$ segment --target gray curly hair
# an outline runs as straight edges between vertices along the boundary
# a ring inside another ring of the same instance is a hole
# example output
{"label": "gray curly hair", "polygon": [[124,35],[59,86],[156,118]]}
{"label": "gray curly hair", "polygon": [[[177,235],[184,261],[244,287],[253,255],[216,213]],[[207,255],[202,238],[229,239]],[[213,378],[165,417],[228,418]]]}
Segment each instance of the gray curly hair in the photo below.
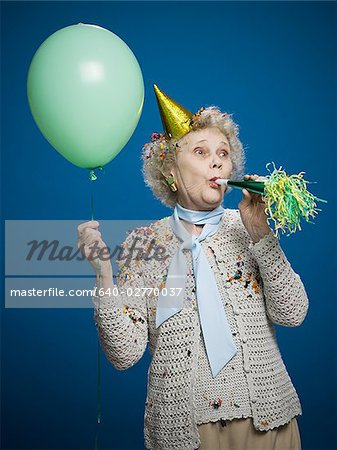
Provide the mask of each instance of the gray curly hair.
{"label": "gray curly hair", "polygon": [[[177,191],[173,192],[165,179],[163,174],[169,172],[176,162],[176,148],[180,146],[188,133],[179,139],[172,138],[168,141],[163,134],[153,133],[151,137],[153,141],[145,144],[142,150],[142,157],[143,161],[142,172],[145,183],[152,191],[155,197],[161,201],[166,206],[174,208],[177,202]],[[193,117],[191,124],[191,131],[195,131],[213,127],[219,129],[226,137],[229,143],[231,151],[230,153],[233,166],[232,178],[235,179],[242,177],[244,172],[245,158],[245,153],[242,144],[239,139],[239,127],[232,119],[230,114],[222,113],[218,107],[211,106],[200,110]],[[233,189],[229,187],[224,193],[227,194]]]}

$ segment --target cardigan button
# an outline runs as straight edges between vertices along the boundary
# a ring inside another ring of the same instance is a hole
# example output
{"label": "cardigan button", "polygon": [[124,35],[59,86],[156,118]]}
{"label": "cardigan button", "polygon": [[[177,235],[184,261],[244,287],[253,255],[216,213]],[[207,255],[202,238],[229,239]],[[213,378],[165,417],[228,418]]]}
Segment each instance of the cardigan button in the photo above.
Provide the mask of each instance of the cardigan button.
{"label": "cardigan button", "polygon": [[253,402],[251,403],[256,403],[257,402],[257,398],[256,397],[252,397],[251,401]]}

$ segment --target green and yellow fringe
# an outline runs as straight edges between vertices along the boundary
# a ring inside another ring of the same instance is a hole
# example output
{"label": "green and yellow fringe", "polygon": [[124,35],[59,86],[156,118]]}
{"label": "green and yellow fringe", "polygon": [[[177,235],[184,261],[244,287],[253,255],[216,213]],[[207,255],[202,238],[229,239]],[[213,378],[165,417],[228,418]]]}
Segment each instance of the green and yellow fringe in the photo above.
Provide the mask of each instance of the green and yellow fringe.
{"label": "green and yellow fringe", "polygon": [[269,167],[271,163],[267,163],[266,167],[270,174],[265,177],[269,180],[264,182],[264,192],[263,197],[266,207],[267,221],[274,221],[275,236],[279,238],[279,232],[289,235],[301,229],[300,221],[303,217],[307,222],[313,223],[309,218],[315,218],[315,215],[322,210],[317,208],[316,201],[326,202],[328,201],[318,198],[309,192],[306,185],[311,183],[303,179],[304,172],[288,176],[281,166],[278,170],[273,162],[274,171],[270,172]]}

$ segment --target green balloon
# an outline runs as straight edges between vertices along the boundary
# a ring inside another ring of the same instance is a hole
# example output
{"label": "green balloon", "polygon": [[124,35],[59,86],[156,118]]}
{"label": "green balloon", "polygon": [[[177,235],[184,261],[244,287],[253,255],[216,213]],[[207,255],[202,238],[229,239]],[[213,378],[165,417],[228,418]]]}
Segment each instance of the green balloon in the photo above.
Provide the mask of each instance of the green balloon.
{"label": "green balloon", "polygon": [[27,94],[30,108],[37,126],[51,145],[70,162],[82,168],[92,169],[106,164],[114,158],[126,144],[132,135],[139,121],[144,101],[144,86],[142,74],[138,62],[129,47],[115,34],[99,26],[80,23],[60,29],[45,40],[35,53],[29,68],[27,83]]}

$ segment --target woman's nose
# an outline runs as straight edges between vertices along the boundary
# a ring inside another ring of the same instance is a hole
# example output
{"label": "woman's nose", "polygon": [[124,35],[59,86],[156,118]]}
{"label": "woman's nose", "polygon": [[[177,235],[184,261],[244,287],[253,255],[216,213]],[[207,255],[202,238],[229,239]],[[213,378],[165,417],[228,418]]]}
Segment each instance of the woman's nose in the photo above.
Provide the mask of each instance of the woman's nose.
{"label": "woman's nose", "polygon": [[213,158],[213,159],[211,163],[211,167],[214,168],[216,167],[221,168],[222,166],[222,161],[217,157]]}

